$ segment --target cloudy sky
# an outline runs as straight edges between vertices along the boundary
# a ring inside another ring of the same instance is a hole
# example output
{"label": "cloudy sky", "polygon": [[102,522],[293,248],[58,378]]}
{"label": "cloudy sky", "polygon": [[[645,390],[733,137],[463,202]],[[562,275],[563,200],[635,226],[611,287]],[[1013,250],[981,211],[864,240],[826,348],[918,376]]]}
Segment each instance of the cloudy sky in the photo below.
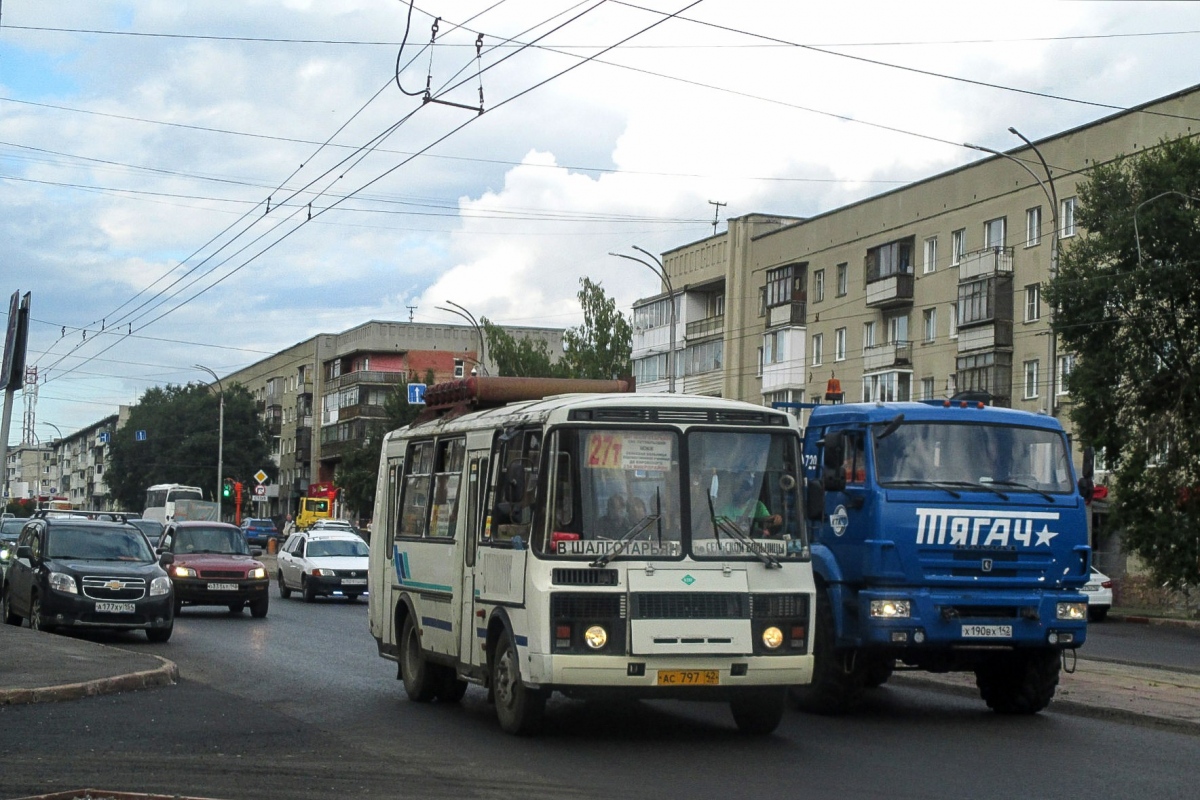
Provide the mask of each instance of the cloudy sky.
{"label": "cloudy sky", "polygon": [[[717,200],[721,219],[758,211],[808,216],[981,157],[958,142],[1014,147],[1010,124],[1034,140],[1192,85],[1200,75],[1200,6],[1194,3],[1106,2],[797,2],[793,0],[420,0],[413,6],[398,0],[3,0],[0,23],[0,292],[32,292],[29,363],[39,368],[36,436],[45,440],[95,422],[155,385],[206,379],[193,363],[226,374],[320,332],[336,332],[371,319],[460,322],[435,308],[451,300],[503,324],[565,327],[581,322],[576,295],[581,275],[598,280],[623,308],[659,290],[651,271],[608,253],[661,252],[710,235]],[[22,393],[17,393],[9,442],[21,439]]]}

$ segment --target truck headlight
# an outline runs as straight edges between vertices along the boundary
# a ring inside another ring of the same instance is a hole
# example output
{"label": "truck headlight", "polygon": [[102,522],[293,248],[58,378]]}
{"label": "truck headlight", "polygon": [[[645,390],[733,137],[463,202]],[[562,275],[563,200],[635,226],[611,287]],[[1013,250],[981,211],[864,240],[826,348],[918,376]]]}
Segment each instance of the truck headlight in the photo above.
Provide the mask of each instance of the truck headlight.
{"label": "truck headlight", "polygon": [[870,616],[874,618],[906,618],[910,617],[911,609],[911,602],[908,600],[900,600],[872,600],[870,604]]}
{"label": "truck headlight", "polygon": [[167,577],[155,577],[151,583],[150,587],[149,596],[153,597],[158,596],[170,594],[171,586],[170,579]]}
{"label": "truck headlight", "polygon": [[595,625],[588,628],[584,634],[584,640],[590,649],[597,650],[603,648],[607,642],[607,631],[601,626]]}
{"label": "truck headlight", "polygon": [[772,650],[778,649],[783,643],[784,639],[782,631],[777,626],[770,626],[762,631],[762,642],[765,647]]}
{"label": "truck headlight", "polygon": [[52,589],[65,593],[78,594],[78,589],[74,577],[65,573],[51,572],[49,576],[49,584]]}
{"label": "truck headlight", "polygon": [[1059,620],[1084,620],[1087,616],[1087,602],[1057,602],[1056,615]]}

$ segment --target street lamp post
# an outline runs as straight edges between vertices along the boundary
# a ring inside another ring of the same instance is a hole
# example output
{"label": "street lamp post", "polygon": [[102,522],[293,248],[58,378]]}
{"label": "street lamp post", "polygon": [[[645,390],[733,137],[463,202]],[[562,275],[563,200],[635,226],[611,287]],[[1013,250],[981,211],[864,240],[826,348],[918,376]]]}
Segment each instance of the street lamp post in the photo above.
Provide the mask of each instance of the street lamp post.
{"label": "street lamp post", "polygon": [[[1050,246],[1050,281],[1056,277],[1058,257],[1058,240],[1060,235],[1058,201],[1051,170],[1038,148],[1014,127],[1008,127],[1009,131],[1021,139],[1037,156],[1045,172],[1045,182],[1023,161],[1007,153],[979,145],[964,143],[966,147],[995,155],[1010,160],[1029,173],[1043,191],[1050,205],[1053,229]],[[1054,319],[1054,308],[1052,304],[1049,309],[1050,319],[1050,329],[1048,333],[1048,361],[1047,370],[1050,377],[1049,383],[1047,410],[1052,417],[1056,412],[1057,371],[1057,337],[1053,327]]]}
{"label": "street lamp post", "polygon": [[633,249],[637,250],[654,260],[654,265],[641,258],[625,254],[610,252],[609,255],[641,263],[655,273],[666,285],[668,289],[670,312],[670,337],[667,364],[669,384],[668,393],[675,393],[676,387],[676,370],[675,366],[676,352],[676,329],[677,323],[675,307],[675,294],[671,280],[661,260],[650,252],[636,245],[632,245]]}
{"label": "street lamp post", "polygon": [[483,375],[487,375],[485,344],[485,337],[481,327],[475,317],[464,307],[451,301],[444,301],[455,308],[435,307],[439,310],[454,314],[470,323],[479,337],[480,346],[479,353],[479,357],[476,361]]}
{"label": "street lamp post", "polygon": [[192,367],[206,372],[211,375],[218,385],[219,393],[219,421],[217,477],[215,497],[217,503],[221,504],[223,481],[223,440],[224,418],[224,407],[223,386],[220,379],[214,371],[207,367],[197,364]]}

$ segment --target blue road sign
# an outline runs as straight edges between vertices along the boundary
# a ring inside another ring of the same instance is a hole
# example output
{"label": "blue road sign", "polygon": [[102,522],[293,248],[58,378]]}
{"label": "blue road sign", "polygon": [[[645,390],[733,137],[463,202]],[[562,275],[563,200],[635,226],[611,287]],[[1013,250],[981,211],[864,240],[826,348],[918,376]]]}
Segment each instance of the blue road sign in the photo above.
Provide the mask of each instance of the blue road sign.
{"label": "blue road sign", "polygon": [[106,431],[100,433],[98,438],[100,443],[105,444],[109,443],[111,439],[111,433]]}
{"label": "blue road sign", "polygon": [[408,393],[408,402],[410,405],[419,404],[424,404],[424,396],[427,385],[423,383],[407,383]]}
{"label": "blue road sign", "polygon": [[141,441],[147,441],[147,432],[144,430],[137,430],[135,433],[135,440],[140,442]]}

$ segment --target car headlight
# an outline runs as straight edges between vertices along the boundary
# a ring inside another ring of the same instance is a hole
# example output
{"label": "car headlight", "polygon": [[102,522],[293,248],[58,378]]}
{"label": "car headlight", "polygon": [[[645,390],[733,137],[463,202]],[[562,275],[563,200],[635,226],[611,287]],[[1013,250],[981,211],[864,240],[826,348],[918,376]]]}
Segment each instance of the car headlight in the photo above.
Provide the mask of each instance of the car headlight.
{"label": "car headlight", "polygon": [[153,597],[158,596],[166,595],[170,593],[171,587],[170,578],[163,576],[152,579],[150,587],[149,596]]}
{"label": "car headlight", "polygon": [[10,560],[11,556],[11,552],[9,548],[5,547],[6,548],[0,548],[0,561],[6,562]]}
{"label": "car headlight", "polygon": [[78,594],[78,589],[74,577],[65,573],[51,572],[49,576],[49,584],[52,589],[65,593]]}
{"label": "car headlight", "polygon": [[777,649],[783,644],[784,639],[782,631],[778,627],[770,626],[763,630],[762,635],[762,642],[765,647],[772,650]]}
{"label": "car headlight", "polygon": [[192,568],[180,565],[173,566],[173,573],[176,577],[187,578],[193,578],[198,577],[198,571]]}
{"label": "car headlight", "polygon": [[248,574],[249,578],[254,579],[262,579],[266,578],[266,571],[264,567],[258,567],[250,570]]}
{"label": "car headlight", "polygon": [[1082,620],[1087,618],[1087,602],[1057,602],[1056,615],[1059,620]]}
{"label": "car headlight", "polygon": [[588,628],[584,634],[584,640],[589,648],[596,650],[603,648],[607,642],[607,631],[601,626],[595,625]]}
{"label": "car headlight", "polygon": [[910,617],[911,611],[911,602],[908,600],[872,600],[870,604],[870,616],[874,618],[906,618]]}
{"label": "car headlight", "polygon": [[311,571],[311,575],[315,577],[332,576],[336,574],[334,570],[328,569],[323,569],[314,567]]}

